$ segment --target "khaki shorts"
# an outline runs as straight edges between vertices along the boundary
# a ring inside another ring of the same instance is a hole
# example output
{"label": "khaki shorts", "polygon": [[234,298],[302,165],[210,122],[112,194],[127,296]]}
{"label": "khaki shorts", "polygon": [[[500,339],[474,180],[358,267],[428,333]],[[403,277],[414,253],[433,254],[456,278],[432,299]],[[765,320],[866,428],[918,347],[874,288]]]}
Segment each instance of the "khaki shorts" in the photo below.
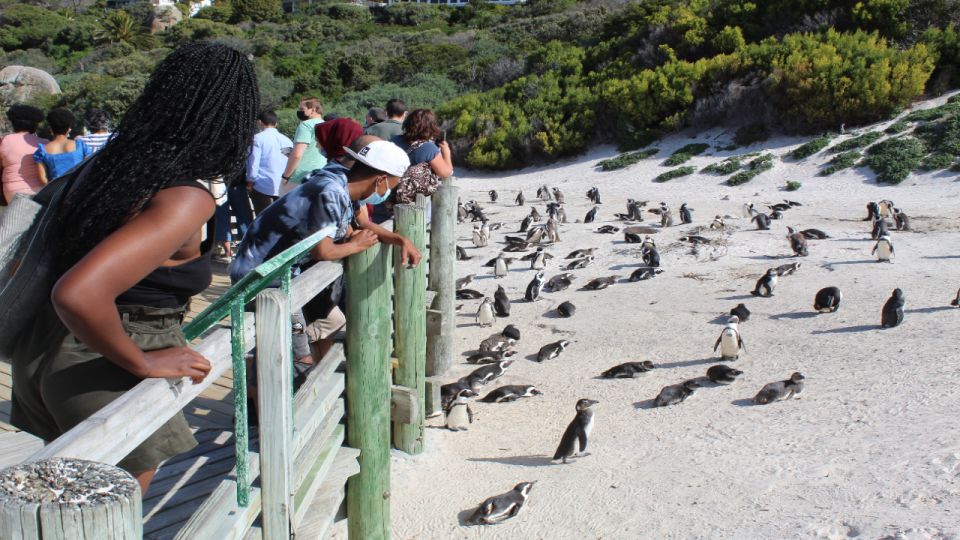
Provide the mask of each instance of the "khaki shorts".
{"label": "khaki shorts", "polygon": [[346,320],[344,315],[338,307],[334,306],[330,312],[325,318],[317,320],[307,325],[305,332],[310,342],[315,342],[321,340],[328,339],[345,326]]}

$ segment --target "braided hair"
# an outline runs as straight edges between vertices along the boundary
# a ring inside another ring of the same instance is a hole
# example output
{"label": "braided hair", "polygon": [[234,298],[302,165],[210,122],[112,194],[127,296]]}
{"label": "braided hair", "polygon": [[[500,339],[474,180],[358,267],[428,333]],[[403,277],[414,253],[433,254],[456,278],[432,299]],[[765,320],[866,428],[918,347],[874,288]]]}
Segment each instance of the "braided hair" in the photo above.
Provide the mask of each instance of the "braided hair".
{"label": "braided hair", "polygon": [[170,54],[154,71],[141,94],[125,113],[112,138],[93,159],[88,177],[66,197],[56,223],[59,269],[66,271],[109,235],[142,210],[155,194],[175,181],[232,178],[242,171],[252,141],[259,104],[259,93],[253,68],[246,57],[232,48],[211,42],[198,42],[181,46]]}

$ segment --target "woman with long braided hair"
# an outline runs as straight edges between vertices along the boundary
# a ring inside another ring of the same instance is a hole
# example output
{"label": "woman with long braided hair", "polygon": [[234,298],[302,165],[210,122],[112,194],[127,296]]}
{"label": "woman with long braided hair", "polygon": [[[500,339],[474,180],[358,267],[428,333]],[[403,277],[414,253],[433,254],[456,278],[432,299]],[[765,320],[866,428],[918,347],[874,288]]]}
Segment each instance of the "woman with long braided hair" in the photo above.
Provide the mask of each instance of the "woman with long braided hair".
{"label": "woman with long braided hair", "polygon": [[[204,379],[211,367],[207,360],[189,348],[179,328],[190,297],[206,288],[211,281],[210,250],[214,235],[201,242],[203,228],[214,215],[215,201],[200,181],[234,177],[242,168],[252,139],[258,104],[257,82],[249,61],[234,49],[214,43],[194,43],[176,49],[157,67],[140,96],[126,112],[108,146],[61,179],[69,190],[56,216],[54,246],[60,276],[51,293],[51,303],[19,341],[13,355],[13,424],[48,441],[56,438],[148,377]],[[144,493],[159,463],[196,445],[182,414],[177,414],[118,464],[136,476]]]}

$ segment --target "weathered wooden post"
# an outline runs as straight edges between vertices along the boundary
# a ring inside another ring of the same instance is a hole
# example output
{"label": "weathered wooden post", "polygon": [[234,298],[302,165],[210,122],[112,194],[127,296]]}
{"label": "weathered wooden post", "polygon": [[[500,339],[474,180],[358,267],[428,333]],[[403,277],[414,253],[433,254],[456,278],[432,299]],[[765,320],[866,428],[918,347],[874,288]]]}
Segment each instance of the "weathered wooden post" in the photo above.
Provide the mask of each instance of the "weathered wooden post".
{"label": "weathered wooden post", "polygon": [[51,458],[10,467],[0,472],[0,539],[91,539],[141,539],[143,535],[140,486],[129,473],[112,465],[70,458]]}
{"label": "weathered wooden post", "polygon": [[432,198],[429,288],[436,293],[432,306],[433,312],[439,312],[440,321],[439,330],[428,334],[427,342],[426,375],[431,377],[444,374],[453,363],[453,332],[455,325],[454,313],[455,295],[455,262],[456,258],[455,233],[458,190],[452,177],[444,181]]}
{"label": "weathered wooden post", "polygon": [[260,445],[260,458],[263,538],[290,538],[290,514],[292,510],[291,483],[293,457],[292,452],[292,406],[290,398],[292,394],[291,311],[289,297],[280,289],[266,289],[256,296],[256,321],[258,401]]}
{"label": "weathered wooden post", "polygon": [[349,446],[360,450],[360,473],[348,479],[347,508],[349,538],[353,540],[376,540],[389,538],[391,529],[390,510],[390,419],[391,393],[390,389],[391,301],[391,251],[388,245],[378,244],[360,253],[351,256],[346,260],[347,310],[346,374],[347,378],[347,441]]}
{"label": "weathered wooden post", "polygon": [[[395,285],[394,302],[395,342],[394,347],[399,363],[394,375],[395,384],[414,390],[417,397],[418,414],[414,415],[417,420],[412,424],[395,422],[393,432],[394,447],[411,454],[418,454],[423,451],[425,366],[426,352],[426,308],[425,304],[426,282],[425,262],[416,267],[407,268],[395,263]],[[411,240],[419,251],[424,251],[426,246],[425,199],[419,196],[416,204],[399,205],[395,207],[395,232]],[[399,257],[399,250],[395,250],[395,256]]]}

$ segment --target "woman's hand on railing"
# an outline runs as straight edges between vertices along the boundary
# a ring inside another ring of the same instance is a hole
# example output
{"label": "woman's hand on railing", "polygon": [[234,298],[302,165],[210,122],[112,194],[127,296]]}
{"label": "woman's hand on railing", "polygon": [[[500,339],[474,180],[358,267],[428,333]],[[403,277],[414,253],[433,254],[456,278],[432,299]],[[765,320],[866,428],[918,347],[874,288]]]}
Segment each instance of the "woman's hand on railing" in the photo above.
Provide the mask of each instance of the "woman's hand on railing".
{"label": "woman's hand on railing", "polygon": [[412,268],[416,266],[420,263],[422,256],[421,254],[414,244],[408,239],[401,237],[402,240],[400,245],[401,251],[400,261],[402,265]]}
{"label": "woman's hand on railing", "polygon": [[145,364],[146,364],[144,378],[157,378],[190,377],[194,384],[201,383],[211,369],[211,364],[205,357],[188,347],[175,347],[144,352]]}

